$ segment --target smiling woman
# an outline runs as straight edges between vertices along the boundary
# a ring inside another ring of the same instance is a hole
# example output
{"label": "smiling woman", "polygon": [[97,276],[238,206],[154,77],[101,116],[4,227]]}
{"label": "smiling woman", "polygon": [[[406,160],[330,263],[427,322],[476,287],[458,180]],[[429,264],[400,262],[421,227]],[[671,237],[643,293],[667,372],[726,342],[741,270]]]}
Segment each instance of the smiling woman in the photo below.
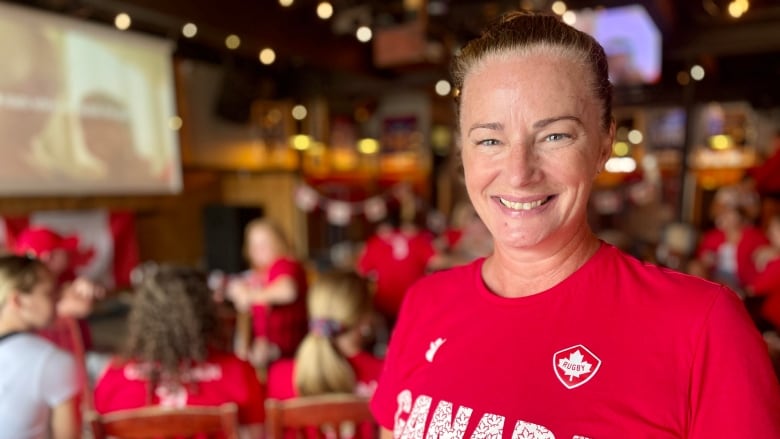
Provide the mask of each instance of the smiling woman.
{"label": "smiling woman", "polygon": [[611,93],[605,52],[591,37],[546,14],[509,13],[462,50],[453,67],[454,84],[459,90],[459,121],[466,188],[472,203],[493,237],[494,254],[465,266],[434,274],[413,286],[408,292],[388,352],[383,375],[371,406],[387,437],[439,437],[613,438],[619,437],[690,438],[729,437],[780,437],[780,390],[771,369],[765,346],[736,296],[725,288],[637,261],[595,238],[587,223],[587,206],[593,182],[609,157],[615,130],[611,112]]}

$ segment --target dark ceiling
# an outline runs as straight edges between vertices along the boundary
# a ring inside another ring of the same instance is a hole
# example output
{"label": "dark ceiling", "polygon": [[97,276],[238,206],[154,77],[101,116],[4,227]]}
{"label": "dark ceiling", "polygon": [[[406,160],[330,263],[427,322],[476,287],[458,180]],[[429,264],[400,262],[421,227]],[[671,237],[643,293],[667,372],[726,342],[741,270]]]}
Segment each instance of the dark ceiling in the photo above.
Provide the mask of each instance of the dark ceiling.
{"label": "dark ceiling", "polygon": [[[128,12],[133,18],[132,29],[176,40],[178,55],[224,62],[227,58],[234,62],[259,65],[256,55],[261,47],[273,47],[279,58],[273,69],[286,72],[310,71],[320,74],[367,78],[375,84],[385,84],[389,81],[405,84],[425,83],[446,74],[447,55],[468,39],[476,35],[487,22],[502,12],[520,7],[549,10],[552,0],[427,0],[428,9],[416,13],[405,10],[403,0],[331,0],[335,13],[329,21],[320,20],[314,13],[319,0],[295,0],[292,6],[284,8],[275,0],[28,0],[13,1],[90,20],[111,23],[117,12]],[[780,0],[751,0],[749,11],[737,20],[727,14],[729,0],[568,0],[569,9],[577,9],[642,4],[662,31],[664,61],[661,83],[652,91],[632,90],[622,95],[625,100],[675,99],[680,91],[676,87],[677,73],[695,63],[703,64],[708,70],[708,79],[700,87],[704,99],[709,94],[748,94],[751,100],[763,101],[763,105],[778,105],[780,69]],[[374,28],[391,27],[424,15],[426,39],[437,46],[443,55],[440,59],[409,66],[378,69],[373,62],[371,45],[358,42],[351,31],[360,23],[369,24]],[[224,37],[232,33],[242,37],[242,45],[232,53],[224,48]],[[191,40],[181,37],[180,29],[185,22],[197,23],[199,34]]]}

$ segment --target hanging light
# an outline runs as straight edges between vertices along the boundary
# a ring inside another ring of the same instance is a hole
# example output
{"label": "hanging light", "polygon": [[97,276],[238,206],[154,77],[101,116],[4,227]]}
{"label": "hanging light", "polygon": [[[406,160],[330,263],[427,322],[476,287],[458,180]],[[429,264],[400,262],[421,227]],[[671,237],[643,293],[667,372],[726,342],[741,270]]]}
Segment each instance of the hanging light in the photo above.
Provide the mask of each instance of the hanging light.
{"label": "hanging light", "polygon": [[131,25],[132,21],[130,16],[126,13],[123,12],[116,15],[114,22],[116,28],[123,31],[128,29]]}

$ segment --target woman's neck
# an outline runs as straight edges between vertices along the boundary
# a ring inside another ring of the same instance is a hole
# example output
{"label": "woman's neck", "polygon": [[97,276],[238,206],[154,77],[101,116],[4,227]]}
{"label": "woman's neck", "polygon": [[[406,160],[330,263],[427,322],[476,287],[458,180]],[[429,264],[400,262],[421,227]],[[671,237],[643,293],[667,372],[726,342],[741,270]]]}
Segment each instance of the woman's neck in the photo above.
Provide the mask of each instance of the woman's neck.
{"label": "woman's neck", "polygon": [[533,295],[547,290],[564,280],[576,271],[595,254],[601,245],[599,240],[590,231],[579,234],[573,239],[556,247],[554,251],[543,249],[509,249],[496,245],[494,252],[485,262],[482,269],[482,276],[489,289],[499,296],[508,297],[521,297]]}
{"label": "woman's neck", "polygon": [[12,315],[5,310],[0,310],[0,335],[2,335],[13,332],[26,331],[31,329],[23,321],[16,316]]}

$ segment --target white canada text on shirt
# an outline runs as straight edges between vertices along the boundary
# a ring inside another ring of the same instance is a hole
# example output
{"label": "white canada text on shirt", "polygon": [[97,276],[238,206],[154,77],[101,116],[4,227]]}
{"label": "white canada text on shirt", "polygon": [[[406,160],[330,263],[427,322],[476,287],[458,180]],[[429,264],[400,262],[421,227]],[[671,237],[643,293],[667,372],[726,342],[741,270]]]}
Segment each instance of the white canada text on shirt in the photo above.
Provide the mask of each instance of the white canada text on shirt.
{"label": "white canada text on shirt", "polygon": [[[476,425],[469,439],[504,439],[504,428],[512,428],[511,439],[555,439],[555,435],[546,427],[533,423],[521,420],[516,420],[513,426],[509,425],[505,416],[491,413],[484,413],[480,416],[474,414],[474,409],[462,405],[457,407],[451,402],[444,400],[439,401],[436,407],[432,407],[433,399],[429,396],[421,394],[415,400],[410,390],[402,390],[398,395],[397,400],[398,408],[395,414],[394,425],[394,439],[466,439],[464,436],[469,424]],[[584,436],[574,436],[579,439],[589,439]]]}

